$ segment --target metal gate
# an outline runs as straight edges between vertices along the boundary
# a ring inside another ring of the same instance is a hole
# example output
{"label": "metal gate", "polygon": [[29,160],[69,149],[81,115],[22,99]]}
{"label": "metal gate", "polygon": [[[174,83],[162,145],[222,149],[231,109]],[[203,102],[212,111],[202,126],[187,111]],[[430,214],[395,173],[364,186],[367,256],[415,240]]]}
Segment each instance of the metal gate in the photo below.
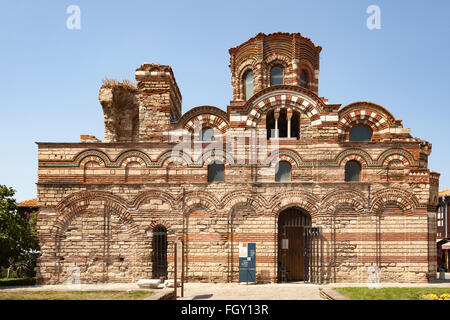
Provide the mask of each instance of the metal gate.
{"label": "metal gate", "polygon": [[300,208],[293,207],[284,210],[279,214],[278,221],[278,278],[280,282],[295,281],[307,281],[310,277],[308,276],[309,268],[307,264],[310,260],[305,260],[310,242],[307,242],[306,233],[305,229],[311,228],[311,218],[309,214]]}
{"label": "metal gate", "polygon": [[152,250],[153,248],[152,263],[152,277],[155,279],[163,278],[166,279],[167,277],[167,230],[163,225],[159,225],[154,227],[153,231]]}
{"label": "metal gate", "polygon": [[305,275],[305,282],[318,283],[322,283],[321,268],[322,264],[323,250],[323,244],[321,240],[321,227],[311,227],[309,226],[304,228],[305,246],[305,255],[304,259],[305,259],[304,265],[305,269],[304,273]]}

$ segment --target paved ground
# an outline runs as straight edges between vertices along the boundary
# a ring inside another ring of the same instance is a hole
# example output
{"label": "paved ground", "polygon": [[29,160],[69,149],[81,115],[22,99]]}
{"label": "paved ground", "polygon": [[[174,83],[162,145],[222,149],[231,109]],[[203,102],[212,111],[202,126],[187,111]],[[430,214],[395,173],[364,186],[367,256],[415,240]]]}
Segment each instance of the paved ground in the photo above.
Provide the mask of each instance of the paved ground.
{"label": "paved ground", "polygon": [[233,283],[223,284],[193,283],[187,283],[185,286],[185,297],[179,300],[281,300],[285,299],[294,300],[320,300],[319,289],[318,285],[299,283],[267,284],[256,284],[250,285]]}
{"label": "paved ground", "polygon": [[[185,283],[185,297],[178,299],[191,300],[241,300],[277,300],[281,299],[304,300],[316,300],[320,299],[318,285],[299,283],[275,284],[265,284],[243,285],[234,283],[230,284],[189,283]],[[1,287],[0,291],[20,291],[25,290],[29,291],[52,290],[60,291],[71,290],[80,290],[84,291],[95,290],[142,290],[134,283],[112,283],[110,284],[83,284],[79,286],[55,285],[42,285],[23,287]],[[154,291],[162,291],[163,285],[158,289],[148,289]],[[180,297],[180,288],[178,288],[178,294]]]}
{"label": "paved ground", "polygon": [[[286,299],[293,300],[320,300],[319,285],[302,283],[267,284],[257,284],[251,285],[232,283],[221,284],[201,283],[185,283],[185,297],[179,300],[282,300]],[[47,290],[81,290],[85,291],[90,290],[141,290],[136,283],[111,283],[109,284],[83,284],[79,286],[55,285],[41,285],[25,287],[0,287],[0,291],[15,291],[28,290],[32,291]],[[446,287],[450,288],[450,279],[443,281],[436,281],[432,283],[409,284],[405,283],[381,283],[379,287]],[[324,284],[320,285],[321,288],[346,287],[363,287],[368,285],[364,283],[337,283],[333,284]],[[154,291],[163,292],[171,289],[163,289],[162,283],[159,289],[150,289]],[[178,288],[178,296],[180,296],[180,288]]]}

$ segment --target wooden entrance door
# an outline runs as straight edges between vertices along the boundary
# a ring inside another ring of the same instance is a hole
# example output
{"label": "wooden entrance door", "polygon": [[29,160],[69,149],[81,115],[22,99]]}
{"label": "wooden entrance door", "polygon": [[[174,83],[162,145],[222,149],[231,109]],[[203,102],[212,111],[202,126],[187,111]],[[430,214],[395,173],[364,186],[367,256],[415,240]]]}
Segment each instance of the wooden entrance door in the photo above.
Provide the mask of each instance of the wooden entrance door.
{"label": "wooden entrance door", "polygon": [[305,281],[305,247],[306,247],[304,230],[311,225],[311,220],[309,214],[298,208],[289,208],[280,213],[278,223],[278,272],[280,281]]}
{"label": "wooden entrance door", "polygon": [[282,245],[280,258],[281,266],[284,270],[281,271],[286,273],[286,281],[304,281],[304,242],[303,227],[285,227],[285,232],[282,236],[281,245]]}

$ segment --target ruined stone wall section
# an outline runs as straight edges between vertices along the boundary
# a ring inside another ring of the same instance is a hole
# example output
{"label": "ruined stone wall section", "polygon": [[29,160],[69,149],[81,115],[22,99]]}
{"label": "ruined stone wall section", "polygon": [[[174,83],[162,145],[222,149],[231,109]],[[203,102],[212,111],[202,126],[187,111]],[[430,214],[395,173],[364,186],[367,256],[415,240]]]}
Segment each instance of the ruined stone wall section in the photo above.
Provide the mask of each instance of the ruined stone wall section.
{"label": "ruined stone wall section", "polygon": [[136,83],[139,91],[138,95],[139,113],[139,141],[144,142],[169,142],[169,133],[172,128],[171,123],[177,121],[181,116],[181,95],[170,67],[153,64],[144,64],[136,70]]}
{"label": "ruined stone wall section", "polygon": [[99,96],[99,100],[103,110],[104,116],[104,123],[105,127],[104,132],[104,142],[136,142],[136,136],[139,114],[137,99],[136,90],[126,87],[117,86],[115,87],[104,87],[100,88]]}

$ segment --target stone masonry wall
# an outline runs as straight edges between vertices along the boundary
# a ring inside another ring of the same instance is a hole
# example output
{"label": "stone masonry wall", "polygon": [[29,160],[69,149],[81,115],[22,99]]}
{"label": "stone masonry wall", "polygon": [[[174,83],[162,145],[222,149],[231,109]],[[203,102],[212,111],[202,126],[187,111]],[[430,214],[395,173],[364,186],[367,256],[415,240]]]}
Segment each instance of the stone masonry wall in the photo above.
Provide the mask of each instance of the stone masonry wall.
{"label": "stone masonry wall", "polygon": [[[174,243],[179,236],[185,241],[187,281],[222,282],[238,282],[238,243],[256,242],[256,274],[258,282],[275,282],[278,278],[278,216],[287,208],[298,208],[311,217],[312,226],[320,228],[320,249],[316,252],[321,282],[366,282],[373,268],[379,268],[382,282],[424,282],[436,278],[436,211],[439,174],[427,169],[432,144],[415,137],[386,108],[370,102],[356,102],[343,107],[318,96],[319,55],[321,48],[299,34],[276,33],[269,35],[260,34],[230,51],[233,98],[226,112],[213,106],[201,106],[181,115],[181,95],[171,68],[156,64],[144,64],[136,70],[136,88],[101,88],[99,98],[105,117],[105,142],[83,137],[81,143],[38,143],[38,231],[42,254],[38,262],[38,280],[44,284],[62,283],[73,277],[74,270],[79,270],[82,283],[107,282],[130,282],[153,277],[155,251],[152,232],[157,225],[167,229],[167,276],[172,279],[174,268]],[[298,138],[267,139],[267,130],[271,120],[268,114],[299,114]],[[225,164],[224,181],[208,183],[208,165],[218,161]],[[244,102],[242,76],[250,68],[254,73],[254,94]],[[361,165],[360,181],[345,181],[345,166],[350,161],[356,161]],[[275,174],[276,166],[282,160],[291,165],[290,181],[276,183]],[[370,141],[356,142],[349,139],[352,128],[361,124],[371,133]],[[284,67],[284,84],[270,87],[270,68],[276,64]],[[211,129],[215,135],[212,142],[200,140],[202,129]],[[308,72],[308,89],[298,86],[301,69]]]}

